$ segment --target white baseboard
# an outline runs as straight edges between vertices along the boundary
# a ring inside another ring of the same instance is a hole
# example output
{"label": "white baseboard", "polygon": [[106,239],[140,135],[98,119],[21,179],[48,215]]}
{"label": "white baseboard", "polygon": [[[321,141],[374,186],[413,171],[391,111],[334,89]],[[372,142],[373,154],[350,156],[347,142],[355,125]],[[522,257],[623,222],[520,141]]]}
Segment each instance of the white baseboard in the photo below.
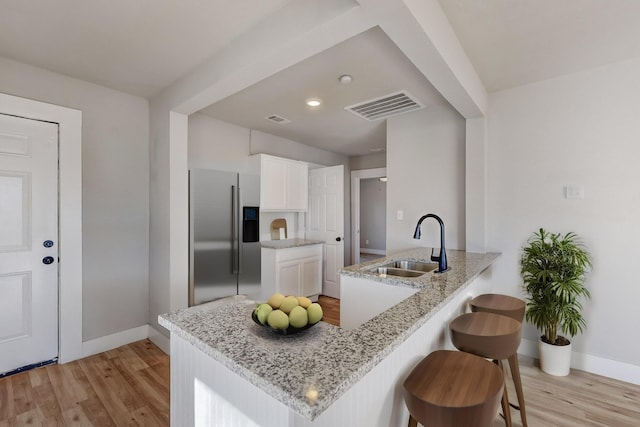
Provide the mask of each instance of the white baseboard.
{"label": "white baseboard", "polygon": [[363,248],[361,246],[360,251],[362,253],[372,254],[379,255],[386,255],[386,251],[384,250],[375,249]]}
{"label": "white baseboard", "polygon": [[166,336],[158,330],[151,325],[147,325],[149,330],[148,337],[152,342],[162,350],[165,354],[170,355],[170,338]]}
{"label": "white baseboard", "polygon": [[148,325],[143,325],[138,327],[116,333],[95,339],[83,342],[82,345],[82,357],[86,357],[106,351],[140,340],[146,339],[149,335]]}
{"label": "white baseboard", "polygon": [[[586,354],[573,351],[571,359],[571,368],[634,384],[640,385],[640,366],[627,363]],[[522,339],[521,344],[518,350],[519,354],[537,359],[539,358],[537,341]]]}

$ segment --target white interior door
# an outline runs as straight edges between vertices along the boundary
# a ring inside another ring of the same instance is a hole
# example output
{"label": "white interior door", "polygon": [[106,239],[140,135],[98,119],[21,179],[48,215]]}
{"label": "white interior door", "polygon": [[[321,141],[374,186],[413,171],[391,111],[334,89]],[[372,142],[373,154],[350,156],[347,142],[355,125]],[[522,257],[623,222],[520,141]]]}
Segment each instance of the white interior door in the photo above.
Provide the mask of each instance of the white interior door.
{"label": "white interior door", "polygon": [[0,114],[0,374],[25,366],[53,359],[58,355],[58,124],[51,123]]}
{"label": "white interior door", "polygon": [[307,238],[324,241],[323,262],[323,294],[335,298],[340,298],[340,286],[338,270],[344,266],[344,167],[341,165],[332,167],[313,169],[309,171],[309,211]]}

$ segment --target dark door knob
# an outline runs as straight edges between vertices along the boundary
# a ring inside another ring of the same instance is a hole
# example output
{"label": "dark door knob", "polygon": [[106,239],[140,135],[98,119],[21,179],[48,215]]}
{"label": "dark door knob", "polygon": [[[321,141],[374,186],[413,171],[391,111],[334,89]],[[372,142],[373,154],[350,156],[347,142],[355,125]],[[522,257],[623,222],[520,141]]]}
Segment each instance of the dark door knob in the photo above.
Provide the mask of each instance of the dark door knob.
{"label": "dark door knob", "polygon": [[338,242],[340,242],[342,240],[341,237],[337,237],[335,240]]}
{"label": "dark door knob", "polygon": [[53,247],[54,243],[52,240],[46,240],[43,242],[43,246],[47,248]]}
{"label": "dark door knob", "polygon": [[50,256],[46,256],[48,257],[44,257],[42,260],[43,263],[49,265],[47,264],[52,264],[54,262],[54,258]]}

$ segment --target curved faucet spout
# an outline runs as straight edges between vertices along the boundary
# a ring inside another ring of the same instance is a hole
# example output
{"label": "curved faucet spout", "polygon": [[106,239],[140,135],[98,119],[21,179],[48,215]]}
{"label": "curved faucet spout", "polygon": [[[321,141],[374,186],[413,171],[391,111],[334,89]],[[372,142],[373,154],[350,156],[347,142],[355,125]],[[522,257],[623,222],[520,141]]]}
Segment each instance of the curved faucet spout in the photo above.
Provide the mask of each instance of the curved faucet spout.
{"label": "curved faucet spout", "polygon": [[439,256],[433,256],[433,248],[432,250],[431,261],[438,261],[438,270],[436,270],[436,273],[442,273],[448,270],[445,246],[445,235],[444,224],[441,218],[434,214],[428,213],[430,214],[423,215],[418,221],[414,234],[414,239],[421,239],[421,225],[423,221],[427,218],[433,218],[439,223],[440,229],[440,251]]}

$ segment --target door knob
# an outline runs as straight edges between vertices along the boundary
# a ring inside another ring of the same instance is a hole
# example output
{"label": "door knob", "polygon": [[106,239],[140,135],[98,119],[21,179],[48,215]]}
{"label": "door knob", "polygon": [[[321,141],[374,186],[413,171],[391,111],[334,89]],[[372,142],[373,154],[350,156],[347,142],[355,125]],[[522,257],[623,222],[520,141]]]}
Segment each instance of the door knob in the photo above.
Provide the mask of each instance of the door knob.
{"label": "door knob", "polygon": [[338,242],[340,242],[342,240],[341,237],[337,237],[335,240]]}
{"label": "door knob", "polygon": [[43,263],[49,265],[47,264],[52,264],[54,262],[54,258],[50,256],[47,256],[42,259],[42,261]]}
{"label": "door knob", "polygon": [[46,240],[43,242],[43,246],[47,248],[53,247],[54,243],[52,240]]}

